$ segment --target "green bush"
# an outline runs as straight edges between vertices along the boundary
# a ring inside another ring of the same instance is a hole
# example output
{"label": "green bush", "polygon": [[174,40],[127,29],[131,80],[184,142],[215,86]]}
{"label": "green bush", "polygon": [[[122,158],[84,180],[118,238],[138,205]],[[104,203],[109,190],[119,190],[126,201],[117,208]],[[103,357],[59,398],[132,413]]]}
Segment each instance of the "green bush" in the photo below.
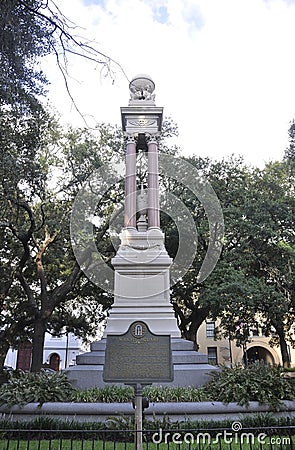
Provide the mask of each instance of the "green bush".
{"label": "green bush", "polygon": [[[262,404],[270,405],[277,410],[282,400],[295,400],[295,385],[285,379],[283,370],[278,367],[273,367],[260,363],[255,363],[245,368],[241,367],[229,368],[224,367],[221,371],[213,372],[212,379],[205,385],[201,387],[192,387],[148,386],[143,389],[143,396],[147,397],[150,402],[189,402],[210,401],[235,402],[241,405],[249,405],[249,401],[257,401]],[[102,388],[93,388],[83,391],[73,388],[65,375],[57,372],[52,375],[42,373],[36,374],[14,373],[9,375],[8,382],[0,387],[0,404],[15,405],[23,405],[34,401],[41,405],[45,402],[64,402],[68,401],[79,402],[131,402],[134,396],[133,388],[129,386],[108,385]]]}
{"label": "green bush", "polygon": [[[62,420],[44,416],[40,416],[33,420],[29,421],[18,421],[4,420],[0,421],[0,431],[5,430],[95,430],[118,429],[134,429],[134,416],[128,417],[123,416],[114,418],[110,417],[106,422],[93,422],[89,421],[85,422],[81,422],[70,420]],[[232,419],[218,420],[210,420],[206,421],[202,420],[190,420],[188,417],[186,420],[173,422],[166,416],[160,418],[144,419],[144,428],[150,430],[156,430],[160,428],[165,429],[192,429],[231,428],[232,424]],[[270,413],[259,413],[240,418],[239,420],[243,426],[243,429],[247,428],[251,428],[287,426],[295,426],[295,417],[277,417]]]}
{"label": "green bush", "polygon": [[9,375],[8,382],[4,384],[0,387],[0,404],[6,404],[10,407],[14,405],[18,405],[22,406],[31,402],[37,402],[40,406],[45,402],[56,402],[71,401],[74,397],[75,390],[74,390],[64,374],[58,372],[49,375],[45,373],[28,373],[19,372]]}
{"label": "green bush", "polygon": [[224,367],[221,371],[213,373],[212,378],[209,382],[204,385],[204,390],[207,394],[210,400],[221,401],[225,403],[235,402],[241,405],[248,406],[250,401],[257,401],[261,404],[267,404],[271,406],[275,409],[279,409],[282,400],[291,400],[295,399],[295,389],[289,382],[282,377],[283,372],[282,368],[275,366],[273,367],[260,362],[256,362],[246,367],[238,367],[230,368]]}

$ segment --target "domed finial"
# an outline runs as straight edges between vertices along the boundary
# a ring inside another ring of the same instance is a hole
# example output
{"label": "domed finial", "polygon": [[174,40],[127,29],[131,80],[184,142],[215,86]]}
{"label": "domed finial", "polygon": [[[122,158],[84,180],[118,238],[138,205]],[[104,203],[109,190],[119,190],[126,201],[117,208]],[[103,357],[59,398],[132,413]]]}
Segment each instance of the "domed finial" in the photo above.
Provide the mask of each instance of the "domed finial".
{"label": "domed finial", "polygon": [[135,104],[137,105],[143,102],[154,105],[155,94],[153,94],[155,88],[155,84],[149,75],[143,74],[139,74],[132,79],[129,85],[129,89],[131,94],[130,98],[129,105]]}

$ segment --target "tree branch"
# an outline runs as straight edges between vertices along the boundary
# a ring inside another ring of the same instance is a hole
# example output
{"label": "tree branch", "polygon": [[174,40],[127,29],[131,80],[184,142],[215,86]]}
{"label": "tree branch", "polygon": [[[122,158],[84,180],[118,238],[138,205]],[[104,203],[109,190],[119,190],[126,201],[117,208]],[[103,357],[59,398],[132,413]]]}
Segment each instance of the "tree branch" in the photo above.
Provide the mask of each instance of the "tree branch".
{"label": "tree branch", "polygon": [[[101,65],[107,70],[107,75],[111,77],[114,83],[114,73],[111,68],[111,63],[115,64],[120,70],[129,82],[129,80],[121,64],[116,61],[94,47],[88,44],[87,39],[79,40],[68,31],[77,27],[75,24],[69,25],[69,19],[64,16],[56,4],[52,0],[51,2],[47,1],[46,7],[42,7],[50,13],[52,17],[46,15],[38,9],[31,8],[24,0],[17,0],[19,4],[46,22],[50,24],[53,28],[50,34],[52,37],[57,31],[60,33],[58,39],[62,49],[64,61],[66,65],[66,54],[69,53],[83,58]],[[49,44],[56,56],[58,66],[62,74],[65,84],[67,92],[75,108],[86,124],[86,121],[73,100],[66,78],[67,71],[62,66],[59,59],[59,54],[54,45],[49,42]],[[57,11],[52,10],[49,6],[50,2]],[[75,48],[81,49],[81,51],[75,50]]]}
{"label": "tree branch", "polygon": [[57,232],[52,235],[54,236],[50,236],[47,225],[46,227],[45,225],[45,237],[41,245],[40,246],[35,258],[35,260],[37,271],[38,276],[40,280],[41,286],[41,299],[44,300],[46,299],[47,291],[47,283],[42,260],[44,254],[48,247],[55,239],[57,235]]}

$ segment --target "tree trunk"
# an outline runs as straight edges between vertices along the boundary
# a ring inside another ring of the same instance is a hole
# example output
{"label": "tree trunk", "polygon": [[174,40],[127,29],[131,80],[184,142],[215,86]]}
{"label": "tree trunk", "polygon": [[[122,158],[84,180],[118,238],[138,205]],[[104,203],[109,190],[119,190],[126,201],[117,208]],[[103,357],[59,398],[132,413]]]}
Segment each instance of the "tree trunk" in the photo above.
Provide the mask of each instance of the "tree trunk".
{"label": "tree trunk", "polygon": [[209,308],[204,307],[202,308],[196,308],[192,313],[190,317],[191,321],[187,332],[187,339],[195,343],[195,348],[198,349],[197,334],[197,332],[199,328],[204,321],[208,316],[209,312]]}
{"label": "tree trunk", "polygon": [[286,342],[284,334],[284,330],[281,328],[277,328],[277,332],[279,337],[280,346],[282,357],[283,367],[290,367],[290,358],[288,350],[287,342]]}
{"label": "tree trunk", "polygon": [[34,325],[34,329],[32,345],[32,355],[31,372],[39,372],[41,369],[43,362],[44,341],[45,341],[46,326],[45,321],[39,318],[38,318],[35,323]]}

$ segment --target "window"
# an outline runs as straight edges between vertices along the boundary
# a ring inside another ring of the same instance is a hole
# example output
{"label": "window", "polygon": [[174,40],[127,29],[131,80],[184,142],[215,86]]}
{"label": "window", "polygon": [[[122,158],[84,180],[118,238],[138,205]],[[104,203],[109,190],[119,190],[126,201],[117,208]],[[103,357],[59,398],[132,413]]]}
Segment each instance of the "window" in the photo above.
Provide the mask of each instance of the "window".
{"label": "window", "polygon": [[209,364],[216,365],[218,364],[217,357],[217,347],[207,347],[208,361]]}
{"label": "window", "polygon": [[215,323],[213,322],[207,322],[206,325],[206,337],[209,338],[214,338],[215,336]]}

